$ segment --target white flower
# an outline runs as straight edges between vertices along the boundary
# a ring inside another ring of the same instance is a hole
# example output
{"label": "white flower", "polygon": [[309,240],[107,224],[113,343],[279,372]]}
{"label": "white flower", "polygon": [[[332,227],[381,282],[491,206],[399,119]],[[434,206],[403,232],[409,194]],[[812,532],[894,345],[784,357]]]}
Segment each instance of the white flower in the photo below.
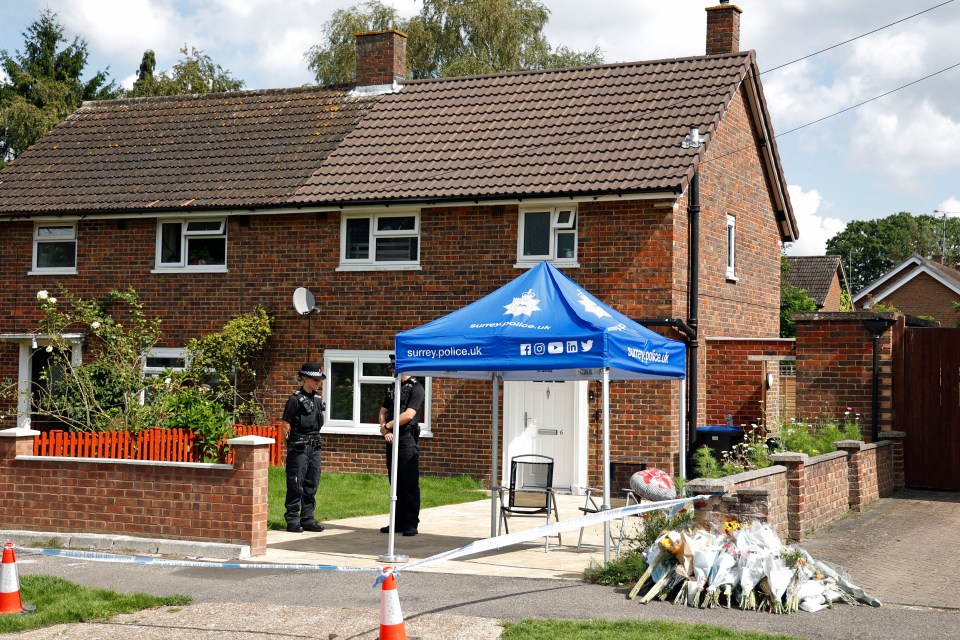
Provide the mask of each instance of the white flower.
{"label": "white flower", "polygon": [[169,377],[168,377],[164,380],[164,384],[168,385],[172,383],[172,379]]}
{"label": "white flower", "polygon": [[37,299],[40,300],[45,300],[49,297],[48,295],[48,291],[46,290],[39,290],[37,294]]}
{"label": "white flower", "polygon": [[53,349],[53,347],[52,345],[48,345],[45,350],[48,353],[52,353]]}
{"label": "white flower", "polygon": [[51,304],[56,304],[57,302],[57,298],[55,297],[50,297],[48,301]]}
{"label": "white flower", "polygon": [[98,329],[102,326],[100,322],[98,321],[93,321],[90,326],[93,330],[97,330]]}

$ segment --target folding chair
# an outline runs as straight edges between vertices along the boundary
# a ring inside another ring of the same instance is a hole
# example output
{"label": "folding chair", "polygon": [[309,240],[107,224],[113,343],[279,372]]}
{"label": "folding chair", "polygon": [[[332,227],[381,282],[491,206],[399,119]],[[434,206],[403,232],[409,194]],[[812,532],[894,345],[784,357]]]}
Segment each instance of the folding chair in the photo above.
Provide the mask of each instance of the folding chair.
{"label": "folding chair", "polygon": [[[508,518],[514,516],[528,517],[533,516],[546,516],[546,525],[550,523],[551,514],[558,523],[559,517],[556,504],[556,496],[552,485],[554,458],[533,454],[514,456],[511,461],[510,483],[505,497],[503,487],[499,487],[500,511],[498,526],[498,536],[501,528],[509,534]],[[545,536],[545,552],[548,551],[549,536]],[[558,544],[562,544],[561,533],[557,532]]]}
{"label": "folding chair", "polygon": [[[646,458],[635,456],[619,456],[610,461],[610,477],[611,487],[621,487],[617,489],[611,489],[611,509],[639,504],[640,500],[629,486],[632,475],[638,471],[644,470],[648,467]],[[619,554],[623,541],[627,536],[628,524],[627,515],[611,522],[610,533],[610,542],[615,554]],[[578,508],[584,515],[601,512],[602,488],[587,487],[584,506]],[[577,553],[581,550],[584,528],[581,527],[577,547]]]}

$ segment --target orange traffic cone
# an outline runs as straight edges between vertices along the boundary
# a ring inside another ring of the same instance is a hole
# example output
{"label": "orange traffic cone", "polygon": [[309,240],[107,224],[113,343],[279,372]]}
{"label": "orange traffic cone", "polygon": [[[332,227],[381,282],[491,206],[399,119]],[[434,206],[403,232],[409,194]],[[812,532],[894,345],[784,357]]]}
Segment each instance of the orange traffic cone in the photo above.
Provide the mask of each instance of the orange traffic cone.
{"label": "orange traffic cone", "polygon": [[0,614],[21,613],[28,613],[36,610],[32,605],[22,603],[20,593],[13,542],[6,542],[3,549],[2,562],[0,566]]}
{"label": "orange traffic cone", "polygon": [[384,568],[382,584],[379,640],[409,640],[406,633],[396,585],[396,581],[391,567]]}

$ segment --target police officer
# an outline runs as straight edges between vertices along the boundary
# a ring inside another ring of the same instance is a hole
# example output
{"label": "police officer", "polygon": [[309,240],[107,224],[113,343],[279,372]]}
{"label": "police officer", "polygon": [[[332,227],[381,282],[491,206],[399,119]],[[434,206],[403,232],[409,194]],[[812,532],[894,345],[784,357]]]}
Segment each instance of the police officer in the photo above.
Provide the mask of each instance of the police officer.
{"label": "police officer", "polygon": [[[421,383],[409,375],[401,374],[399,419],[394,420],[394,385],[389,385],[379,413],[380,431],[386,442],[385,448],[388,474],[392,474],[392,447],[396,437],[398,448],[396,527],[405,536],[416,536],[418,531],[420,504],[419,469],[419,440],[420,430],[418,422],[419,413],[423,405],[425,393]],[[391,355],[391,371],[395,375],[395,356]],[[389,526],[379,529],[383,533],[389,532]]]}
{"label": "police officer", "polygon": [[286,474],[287,482],[285,505],[285,518],[288,532],[299,533],[305,531],[322,532],[325,527],[314,519],[316,496],[321,473],[321,451],[320,430],[323,424],[325,407],[318,389],[326,376],[318,363],[308,362],[302,365],[298,373],[302,380],[302,387],[290,396],[286,403],[281,421],[287,440]]}

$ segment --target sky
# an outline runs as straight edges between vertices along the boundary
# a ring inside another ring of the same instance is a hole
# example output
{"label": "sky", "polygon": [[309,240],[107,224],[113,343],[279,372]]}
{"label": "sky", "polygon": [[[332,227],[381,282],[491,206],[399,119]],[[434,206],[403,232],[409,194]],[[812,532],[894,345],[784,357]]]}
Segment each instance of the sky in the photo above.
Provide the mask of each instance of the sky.
{"label": "sky", "polygon": [[[960,217],[960,66],[858,107],[850,108],[960,62],[960,0],[733,0],[741,10],[741,48],[756,50],[762,80],[801,239],[787,250],[792,255],[823,255],[826,241],[852,221],[882,218],[901,211]],[[201,49],[252,89],[300,86],[315,81],[303,58],[307,48],[322,41],[322,28],[334,10],[355,5],[361,0],[0,0],[0,49],[23,50],[22,31],[48,7],[56,13],[69,38],[79,35],[88,43],[90,57],[85,78],[105,67],[120,85],[132,86],[144,49],[155,50],[158,72],[176,64],[184,44]],[[607,63],[703,55],[705,42],[706,7],[717,4],[710,0],[541,0],[552,14],[544,32],[551,43],[581,50],[601,49]],[[408,18],[420,11],[420,0],[383,0]],[[901,20],[898,24],[782,68],[777,67]],[[936,8],[907,20],[902,19],[941,4]],[[845,109],[844,113],[810,124]]]}

